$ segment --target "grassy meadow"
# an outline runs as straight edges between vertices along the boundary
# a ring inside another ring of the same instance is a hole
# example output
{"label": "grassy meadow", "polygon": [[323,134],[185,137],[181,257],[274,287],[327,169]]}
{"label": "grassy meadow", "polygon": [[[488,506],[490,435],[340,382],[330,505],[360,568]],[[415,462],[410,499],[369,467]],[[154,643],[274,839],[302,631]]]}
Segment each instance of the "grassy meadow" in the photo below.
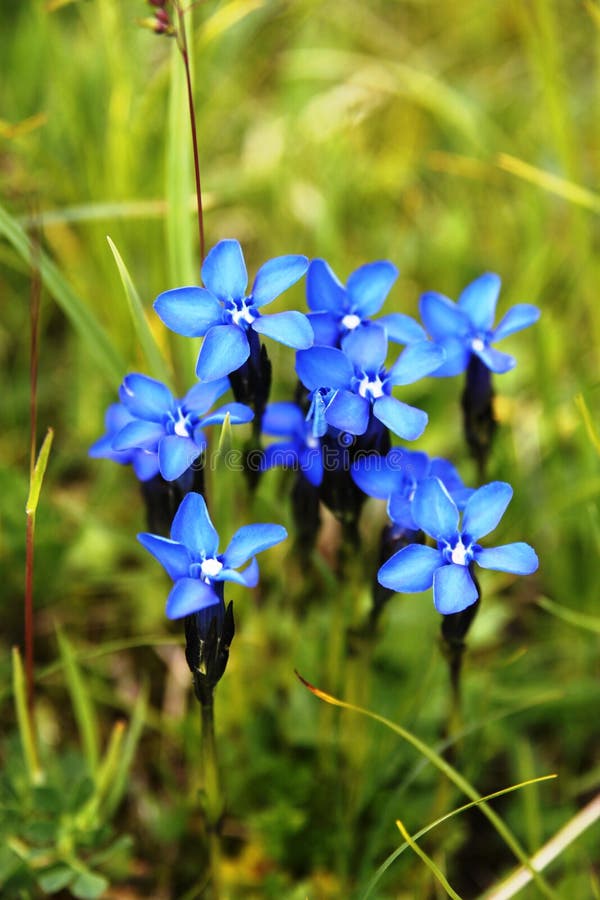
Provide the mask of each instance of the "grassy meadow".
{"label": "grassy meadow", "polygon": [[[600,3],[559,0],[405,0],[329,3],[306,0],[206,0],[187,12],[208,247],[229,236],[242,242],[251,276],[266,259],[290,252],[325,258],[342,280],[367,260],[390,259],[401,271],[383,310],[418,315],[419,294],[433,289],[453,298],[482,271],[502,275],[499,316],[517,302],[535,303],[543,312],[538,324],[501,345],[518,358],[516,369],[495,379],[498,430],[488,469],[489,479],[511,482],[515,496],[492,542],[528,541],[540,556],[539,572],[527,578],[483,571],[481,608],[468,635],[460,716],[446,741],[451,691],[431,593],[397,595],[386,605],[375,640],[361,637],[385,519],[384,503],[368,501],[361,521],[362,551],[350,599],[332,566],[333,523],[327,519],[308,576],[290,540],[263,555],[259,589],[231,588],[237,626],[227,671],[216,691],[216,734],[225,801],[221,827],[221,898],[400,900],[600,897],[600,809],[578,837],[568,831],[543,875],[513,893],[499,893],[501,881],[574,819],[599,794],[600,624],[597,580],[600,548],[600,252]],[[87,457],[124,375],[133,370],[166,379],[179,397],[191,386],[199,342],[168,333],[151,308],[159,291],[200,281],[190,129],[183,66],[174,41],[139,25],[153,10],[141,0],[25,0],[5,8],[0,27],[0,353],[3,383],[0,411],[0,558],[2,562],[0,896],[210,899],[207,829],[202,813],[199,715],[184,657],[181,626],[163,615],[170,580],[134,537],[147,526],[132,468]],[[30,307],[41,277],[37,406],[37,448],[50,426],[55,433],[35,521],[35,759],[29,754],[12,646],[22,647],[30,435]],[[241,471],[208,472],[211,513],[223,543],[246,521],[279,522],[293,535],[289,473],[272,469],[251,493]],[[468,485],[477,477],[461,436],[461,377],[421,380],[401,396],[429,413],[430,425],[413,448],[452,459]],[[414,844],[389,859],[404,843],[397,819],[411,835],[476,798],[552,773],[558,777],[519,789],[455,815]],[[270,342],[275,400],[290,398],[294,390],[293,351]],[[322,690],[389,720],[388,724],[319,700],[297,679],[294,670]],[[144,313],[125,290],[107,235],[127,268]],[[302,282],[273,307],[306,309]],[[415,747],[390,722],[423,743]]]}

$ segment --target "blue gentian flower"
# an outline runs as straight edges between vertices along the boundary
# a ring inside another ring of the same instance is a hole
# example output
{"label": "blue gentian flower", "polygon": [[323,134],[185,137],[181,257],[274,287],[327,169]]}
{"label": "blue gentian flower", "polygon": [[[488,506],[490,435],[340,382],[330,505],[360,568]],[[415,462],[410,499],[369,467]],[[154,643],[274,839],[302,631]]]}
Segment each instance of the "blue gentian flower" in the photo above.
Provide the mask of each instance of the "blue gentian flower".
{"label": "blue gentian flower", "polygon": [[[278,524],[257,524],[244,526],[237,531],[223,554],[218,553],[219,537],[210,519],[204,497],[191,491],[183,500],[173,520],[170,539],[147,533],[138,534],[138,540],[162,565],[175,583],[167,600],[166,613],[169,618],[178,619],[222,603],[222,582],[233,582],[253,588],[258,583],[259,573],[255,555],[284,540],[287,536],[286,530]],[[236,570],[249,561],[251,562],[242,573]]]}
{"label": "blue gentian flower", "polygon": [[434,373],[436,377],[457,375],[465,370],[473,354],[479,358],[489,370],[495,373],[505,373],[516,365],[514,357],[494,349],[491,345],[535,323],[540,318],[540,310],[532,304],[518,304],[510,309],[494,329],[493,324],[496,306],[501,284],[501,278],[493,273],[485,273],[467,286],[456,303],[436,292],[427,292],[420,298],[420,312],[422,320],[431,338],[446,349],[446,362]]}
{"label": "blue gentian flower", "polygon": [[325,435],[328,425],[357,436],[366,433],[372,416],[403,439],[414,440],[423,433],[428,420],[426,412],[403,403],[390,395],[393,386],[410,384],[429,374],[440,366],[444,358],[444,350],[427,340],[408,345],[388,371],[383,367],[388,351],[386,330],[375,323],[366,328],[352,330],[343,340],[341,349],[319,346],[298,352],[296,356],[296,371],[301,381],[312,394],[309,414],[315,436]]}
{"label": "blue gentian flower", "polygon": [[[307,275],[306,291],[308,305],[312,312],[308,316],[314,331],[316,345],[339,346],[342,338],[349,332],[367,323],[380,309],[398,275],[398,269],[389,261],[377,261],[363,265],[351,274],[345,287],[340,281],[327,263],[321,259],[314,259],[310,264]],[[413,318],[401,313],[392,313],[376,318],[376,323],[384,327],[390,340],[406,344],[426,339],[425,330]]]}
{"label": "blue gentian flower", "polygon": [[91,458],[107,458],[120,464],[125,465],[131,464],[139,481],[148,481],[155,477],[159,471],[158,453],[148,450],[140,449],[114,450],[113,441],[115,437],[125,426],[134,421],[134,417],[123,404],[112,404],[108,407],[105,417],[106,433],[91,446],[88,452]]}
{"label": "blue gentian flower", "polygon": [[175,399],[168,387],[156,380],[143,375],[134,373],[125,378],[119,392],[121,401],[132,418],[113,436],[112,447],[113,451],[124,451],[136,448],[157,453],[159,472],[165,480],[172,481],[180,477],[194,462],[206,447],[206,439],[202,430],[207,425],[223,423],[228,413],[232,424],[251,422],[253,414],[249,407],[235,402],[227,403],[211,413],[206,414],[214,402],[229,389],[229,380],[225,378],[205,384],[197,384],[181,399]]}
{"label": "blue gentian flower", "polygon": [[476,563],[483,568],[523,575],[535,572],[538,567],[538,559],[532,547],[522,541],[484,550],[477,541],[495,529],[512,497],[512,486],[503,482],[492,482],[476,490],[467,501],[460,526],[458,508],[439,478],[428,478],[419,484],[412,505],[412,515],[419,528],[437,541],[437,548],[412,543],[398,551],[379,569],[378,580],[383,586],[398,592],[421,592],[433,586],[434,603],[437,610],[444,615],[460,612],[477,601],[478,591],[470,572],[471,563]]}
{"label": "blue gentian flower", "polygon": [[463,509],[473,490],[465,487],[455,467],[448,461],[442,458],[430,458],[426,453],[393,447],[385,457],[372,454],[362,456],[352,465],[351,474],[354,481],[368,496],[388,500],[388,514],[394,526],[403,531],[418,531],[419,527],[413,518],[413,503],[419,485],[427,478],[435,477],[440,480],[459,509]]}
{"label": "blue gentian flower", "polygon": [[217,380],[240,368],[250,355],[249,331],[272,338],[295,349],[311,347],[314,333],[306,316],[296,311],[287,311],[265,316],[260,310],[300,279],[308,267],[308,258],[298,255],[286,255],[269,260],[258,271],[251,292],[247,295],[248,277],[241,246],[237,240],[221,240],[207,255],[202,266],[203,288],[192,286],[169,290],[159,295],[153,306],[160,318],[171,330],[189,337],[204,337],[197,363],[196,374],[201,381]]}
{"label": "blue gentian flower", "polygon": [[274,402],[267,405],[262,421],[262,431],[266,434],[287,438],[282,442],[277,442],[266,447],[261,462],[261,470],[265,471],[275,466],[280,466],[297,470],[316,488],[320,485],[323,477],[323,464],[320,438],[313,435],[311,425],[306,419],[302,410],[297,404],[288,402]]}

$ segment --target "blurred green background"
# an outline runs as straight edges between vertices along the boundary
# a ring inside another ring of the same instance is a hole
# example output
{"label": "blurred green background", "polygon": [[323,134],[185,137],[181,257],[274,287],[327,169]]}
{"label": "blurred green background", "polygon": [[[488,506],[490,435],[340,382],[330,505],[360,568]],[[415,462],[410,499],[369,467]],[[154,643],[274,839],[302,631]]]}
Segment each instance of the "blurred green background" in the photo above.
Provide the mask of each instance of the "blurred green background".
{"label": "blurred green background", "polygon": [[[518,791],[495,806],[527,850],[533,852],[598,791],[598,649],[599,452],[584,418],[598,424],[600,141],[600,4],[559,0],[341,2],[235,0],[195,4],[189,18],[208,245],[225,236],[241,240],[251,274],[268,257],[290,252],[325,257],[343,280],[361,263],[387,257],[402,270],[384,309],[416,314],[419,294],[428,288],[453,296],[486,269],[503,276],[499,314],[517,302],[535,302],[543,311],[539,324],[502,345],[519,358],[516,370],[497,379],[499,429],[489,476],[511,482],[516,494],[495,541],[528,540],[540,554],[540,572],[527,580],[484,572],[484,603],[470,635],[464,678],[464,725],[454,763],[484,794],[553,771],[558,780]],[[46,259],[39,366],[39,438],[52,425],[56,437],[38,514],[36,557],[36,647],[41,741],[56,754],[78,742],[60,670],[46,671],[56,658],[55,625],[60,624],[78,651],[103,735],[115,719],[128,716],[143,681],[150,684],[151,708],[116,825],[134,836],[131,864],[110,896],[201,897],[202,831],[196,800],[199,731],[177,625],[164,620],[167,579],[134,540],[145,519],[131,471],[87,456],[87,447],[102,433],[104,411],[126,370],[150,371],[140,350],[107,235],[115,242],[131,274],[181,394],[190,386],[196,347],[166,334],[150,307],[160,290],[199,280],[190,139],[181,62],[173,42],[138,25],[151,9],[132,0],[28,1],[5,8],[0,33],[0,273],[2,397],[0,408],[0,535],[5,683],[9,684],[8,648],[21,642],[29,447],[29,308],[31,261],[22,230],[40,230]],[[394,820],[401,817],[411,833],[464,801],[412,750],[376,723],[328,710],[298,683],[293,672],[394,719],[436,747],[443,735],[448,704],[447,673],[430,596],[395,597],[385,612],[367,678],[352,686],[352,660],[336,685],[331,682],[330,651],[344,625],[334,613],[335,580],[323,562],[317,590],[306,597],[291,543],[265,556],[260,593],[235,596],[238,631],[217,700],[217,730],[226,787],[225,884],[230,897],[360,897],[377,867],[401,841]],[[435,830],[424,844],[462,897],[478,897],[516,862],[478,810]],[[415,447],[452,458],[468,483],[475,473],[461,441],[458,379],[424,380],[402,395],[428,411],[431,425]],[[224,537],[251,517],[291,525],[285,474],[272,471],[250,498],[239,472],[215,482],[213,516]],[[564,852],[548,873],[559,897],[598,897],[598,826]],[[381,878],[372,896],[384,898],[442,897],[422,861],[409,851]],[[364,512],[365,578],[357,613],[366,611],[383,510],[373,502]],[[292,352],[273,346],[276,399],[288,397],[294,383]],[[8,688],[2,700],[6,735],[13,716]],[[304,308],[301,284],[284,302]]]}

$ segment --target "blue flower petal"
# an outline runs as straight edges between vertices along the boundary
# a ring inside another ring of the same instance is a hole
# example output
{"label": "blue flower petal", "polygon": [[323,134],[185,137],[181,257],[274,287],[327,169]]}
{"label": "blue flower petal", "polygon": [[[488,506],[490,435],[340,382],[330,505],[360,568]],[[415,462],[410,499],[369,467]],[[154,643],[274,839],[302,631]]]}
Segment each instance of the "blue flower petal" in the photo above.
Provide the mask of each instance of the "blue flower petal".
{"label": "blue flower petal", "polygon": [[470,323],[465,313],[459,309],[450,299],[436,292],[427,292],[421,296],[419,303],[420,314],[425,327],[432,338],[437,341],[450,336],[457,337],[464,337],[470,332]]}
{"label": "blue flower petal", "polygon": [[415,544],[411,544],[401,549],[382,565],[377,576],[379,583],[385,587],[400,593],[420,592],[429,589],[432,585],[434,578],[434,574],[443,564],[443,557],[439,550],[429,547]]}
{"label": "blue flower petal", "polygon": [[328,424],[342,431],[355,435],[364,434],[368,427],[370,415],[370,402],[365,398],[352,392],[344,390],[338,390],[325,408],[325,419]]}
{"label": "blue flower petal", "polygon": [[253,558],[247,568],[242,572],[238,572],[233,569],[224,567],[213,580],[216,581],[224,581],[236,583],[250,588],[254,587],[258,584],[259,576],[259,569],[257,561]]}
{"label": "blue flower petal", "polygon": [[161,476],[167,481],[173,481],[180,477],[194,462],[200,455],[204,448],[190,438],[174,435],[162,437],[158,447],[158,459]]}
{"label": "blue flower petal", "polygon": [[389,371],[389,381],[395,385],[404,385],[411,384],[439,369],[445,359],[445,352],[442,347],[429,341],[422,341],[407,345]]}
{"label": "blue flower petal", "polygon": [[531,304],[517,304],[509,310],[501,320],[493,334],[492,340],[496,342],[537,322],[541,314],[540,310],[535,306]]}
{"label": "blue flower petal", "polygon": [[409,405],[390,396],[383,396],[375,400],[373,407],[373,415],[395,434],[405,440],[415,440],[423,434],[428,421],[428,416],[424,411]]}
{"label": "blue flower petal", "polygon": [[273,546],[287,538],[287,531],[281,525],[273,524],[254,524],[241,527],[233,537],[223,556],[224,565],[228,568],[237,568],[258,553]]}
{"label": "blue flower petal", "polygon": [[237,402],[230,402],[223,405],[201,420],[200,424],[204,427],[215,424],[222,424],[225,419],[228,414],[232,425],[248,423],[254,418],[254,413],[251,408],[244,404]]}
{"label": "blue flower petal", "polygon": [[313,259],[310,264],[307,275],[306,288],[307,302],[310,309],[316,312],[326,311],[341,316],[347,311],[346,291],[329,265],[322,259]]}
{"label": "blue flower petal", "polygon": [[389,465],[386,458],[374,453],[360,457],[352,466],[351,475],[354,481],[361,490],[368,495],[380,499],[388,499],[391,494],[401,489],[404,482],[404,477],[402,471]]}
{"label": "blue flower petal", "polygon": [[295,435],[293,434],[303,435],[305,430],[304,415],[302,411],[298,405],[290,402],[281,401],[268,404],[263,415],[261,424],[263,433],[278,436]]}
{"label": "blue flower petal", "polygon": [[196,368],[196,374],[201,380],[206,382],[218,380],[241,367],[250,354],[250,348],[247,337],[242,329],[235,325],[230,324],[212,327],[204,339],[199,355]]}
{"label": "blue flower petal", "polygon": [[413,502],[413,519],[424,532],[437,540],[452,540],[457,532],[459,515],[456,505],[440,480],[436,478],[426,478],[418,485]]}
{"label": "blue flower petal", "polygon": [[409,344],[418,342],[426,339],[427,335],[423,328],[416,320],[409,316],[402,313],[391,313],[376,318],[376,324],[384,327],[390,341],[403,344]]}
{"label": "blue flower petal", "polygon": [[496,350],[488,345],[486,345],[480,350],[472,350],[491,371],[498,374],[502,374],[511,370],[516,364],[515,358],[500,351]]}
{"label": "blue flower petal", "polygon": [[191,578],[181,578],[174,585],[167,600],[166,611],[167,618],[178,619],[200,611],[220,602],[212,586],[199,579]]}
{"label": "blue flower petal", "polygon": [[224,302],[245,297],[248,283],[247,272],[241,246],[237,240],[222,240],[213,247],[206,257],[202,266],[202,279],[205,286],[220,300]]}
{"label": "blue flower petal", "polygon": [[403,493],[397,493],[390,496],[387,509],[388,515],[394,524],[400,525],[403,529],[414,530],[419,530],[415,522],[412,513],[412,500]]}
{"label": "blue flower petal", "polygon": [[202,337],[211,326],[221,323],[223,310],[221,305],[211,292],[202,288],[191,286],[165,291],[158,296],[153,305],[154,309],[161,320],[167,327],[176,333],[189,337]]}
{"label": "blue flower petal", "polygon": [[522,575],[530,575],[538,569],[539,561],[534,549],[525,542],[516,542],[507,545],[491,548],[476,550],[474,554],[474,559],[482,568]]}
{"label": "blue flower petal", "polygon": [[333,346],[337,346],[340,335],[340,329],[337,318],[331,313],[327,312],[318,312],[314,313],[309,313],[307,317],[313,329],[315,345]]}
{"label": "blue flower petal", "polygon": [[174,581],[187,576],[189,572],[190,558],[186,547],[182,544],[163,537],[148,533],[141,533],[136,536],[139,541],[161,564],[169,575]]}
{"label": "blue flower petal", "polygon": [[434,603],[437,611],[444,615],[460,612],[476,602],[478,598],[478,592],[467,566],[448,564],[440,568],[435,572],[433,580],[433,589]]}
{"label": "blue flower petal", "polygon": [[440,367],[430,374],[434,377],[451,377],[460,374],[466,370],[471,356],[470,346],[463,338],[449,337],[436,342],[445,350],[445,360]]}
{"label": "blue flower petal", "polygon": [[353,367],[344,353],[339,349],[327,347],[314,347],[296,353],[296,371],[304,386],[312,391],[321,388],[341,389],[350,387],[353,376]]}
{"label": "blue flower petal", "polygon": [[439,479],[455,501],[454,492],[464,492],[465,490],[463,482],[455,466],[447,460],[442,458],[431,459],[428,473],[430,477],[435,477]]}
{"label": "blue flower petal", "polygon": [[377,261],[361,266],[351,274],[347,282],[347,293],[351,312],[356,314],[363,318],[369,317],[379,311],[399,273],[397,269],[390,261]]}
{"label": "blue flower petal", "polygon": [[318,487],[322,483],[324,470],[321,447],[306,447],[300,451],[299,456],[300,469],[303,475],[314,487]]}
{"label": "blue flower petal", "polygon": [[173,395],[166,385],[157,380],[140,374],[135,373],[125,377],[123,382],[119,389],[119,396],[121,401],[132,415],[149,421],[160,422],[166,413],[173,409],[175,401]]}
{"label": "blue flower petal", "polygon": [[171,535],[172,539],[186,545],[196,554],[202,557],[215,557],[217,553],[219,540],[218,535],[210,519],[204,498],[199,493],[191,492],[184,497],[174,518],[171,529]]}
{"label": "blue flower petal", "polygon": [[513,495],[512,487],[508,483],[502,482],[492,482],[477,489],[468,500],[464,510],[462,530],[468,534],[475,542],[491,532],[496,528],[504,513]]}
{"label": "blue flower petal", "polygon": [[254,306],[258,308],[269,303],[301,278],[308,268],[308,259],[301,255],[286,255],[271,259],[258,270],[251,293]]}
{"label": "blue flower petal", "polygon": [[310,323],[306,315],[296,311],[286,311],[279,313],[262,316],[254,321],[252,325],[253,330],[259,334],[273,339],[287,346],[300,350],[312,347],[314,340],[314,334]]}
{"label": "blue flower petal", "polygon": [[374,324],[360,326],[346,335],[342,341],[342,349],[357,371],[377,375],[384,364],[387,353],[387,336],[384,328]]}
{"label": "blue flower petal", "polygon": [[147,421],[139,419],[131,422],[115,435],[112,440],[112,446],[113,450],[121,451],[136,448],[152,450],[156,449],[159,441],[164,435],[164,428],[160,423]]}
{"label": "blue flower petal", "polygon": [[137,478],[143,482],[148,481],[156,476],[159,472],[158,455],[155,453],[142,450],[135,450],[132,455],[132,465]]}
{"label": "blue flower petal", "polygon": [[468,317],[474,328],[479,331],[489,331],[492,327],[495,315],[495,311],[501,285],[501,278],[496,273],[485,273],[467,286],[461,294],[458,300],[458,306]]}
{"label": "blue flower petal", "polygon": [[201,416],[212,407],[215,402],[230,388],[229,378],[225,377],[209,382],[200,382],[193,386],[187,393],[183,399],[183,405],[186,411],[195,415]]}
{"label": "blue flower petal", "polygon": [[280,467],[286,469],[293,469],[297,470],[299,467],[299,450],[297,442],[292,441],[286,442],[279,442],[266,447],[262,455],[260,465],[261,471],[266,471],[275,467]]}

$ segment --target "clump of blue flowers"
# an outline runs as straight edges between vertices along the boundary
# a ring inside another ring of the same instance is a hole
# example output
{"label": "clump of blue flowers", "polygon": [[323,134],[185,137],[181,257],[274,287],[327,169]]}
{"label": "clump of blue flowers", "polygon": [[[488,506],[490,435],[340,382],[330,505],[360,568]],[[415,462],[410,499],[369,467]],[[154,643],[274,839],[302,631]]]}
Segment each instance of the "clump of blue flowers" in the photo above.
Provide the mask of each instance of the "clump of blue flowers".
{"label": "clump of blue flowers", "polygon": [[476,490],[466,502],[461,524],[459,511],[456,504],[439,478],[426,478],[417,488],[412,505],[412,516],[419,528],[437,542],[436,548],[413,543],[401,549],[380,568],[378,578],[382,585],[398,592],[421,592],[433,587],[434,605],[443,616],[461,612],[478,600],[479,594],[471,573],[471,567],[474,562],[483,568],[523,575],[531,574],[538,569],[538,559],[532,547],[521,541],[486,550],[477,542],[496,528],[512,497],[512,486],[503,482],[493,482]]}

